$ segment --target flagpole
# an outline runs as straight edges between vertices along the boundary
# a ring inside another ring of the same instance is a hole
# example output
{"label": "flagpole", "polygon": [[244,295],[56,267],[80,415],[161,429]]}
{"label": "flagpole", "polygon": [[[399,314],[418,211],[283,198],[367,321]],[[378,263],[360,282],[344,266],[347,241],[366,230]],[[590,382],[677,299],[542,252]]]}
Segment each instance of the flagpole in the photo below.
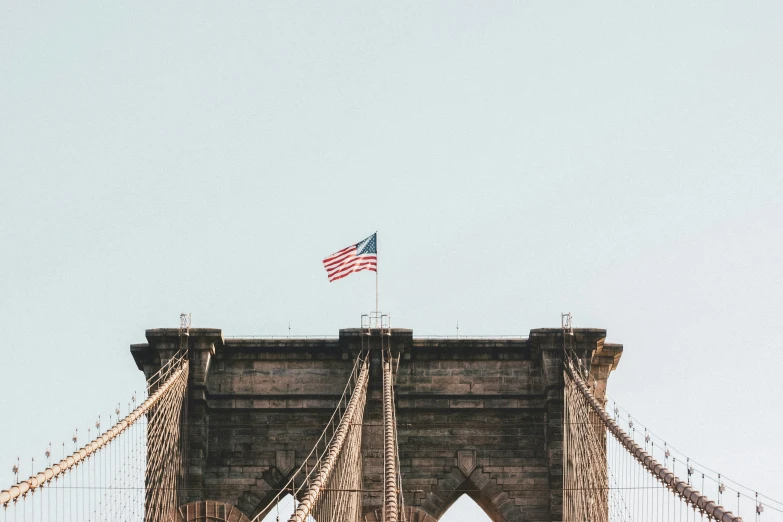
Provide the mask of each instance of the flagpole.
{"label": "flagpole", "polygon": [[380,316],[379,305],[379,288],[378,267],[378,259],[379,255],[378,252],[378,246],[377,229],[375,234],[376,244],[376,315]]}

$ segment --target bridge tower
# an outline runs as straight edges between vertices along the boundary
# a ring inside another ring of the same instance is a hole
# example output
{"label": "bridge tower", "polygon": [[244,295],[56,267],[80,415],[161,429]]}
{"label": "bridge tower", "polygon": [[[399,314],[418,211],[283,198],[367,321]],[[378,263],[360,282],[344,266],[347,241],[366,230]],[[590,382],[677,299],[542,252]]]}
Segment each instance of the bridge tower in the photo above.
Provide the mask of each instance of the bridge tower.
{"label": "bridge tower", "polygon": [[[527,338],[418,338],[407,328],[388,329],[388,348],[392,357],[400,469],[404,499],[403,516],[410,522],[436,521],[464,493],[474,499],[494,522],[563,520],[564,356],[566,346],[583,364],[588,384],[599,401],[603,399],[609,374],[618,365],[623,345],[606,343],[605,329],[534,329]],[[187,338],[190,368],[182,428],[184,478],[179,494],[181,505],[191,514],[191,520],[239,520],[258,517],[310,451],[337,404],[363,345],[362,328],[341,329],[335,338],[226,338],[219,329],[190,328]],[[381,339],[377,329],[369,335],[370,375],[362,432],[362,508],[365,521],[382,520],[384,457]],[[147,343],[130,346],[138,368],[151,377],[179,348],[182,337],[178,329],[155,329],[146,331]]]}

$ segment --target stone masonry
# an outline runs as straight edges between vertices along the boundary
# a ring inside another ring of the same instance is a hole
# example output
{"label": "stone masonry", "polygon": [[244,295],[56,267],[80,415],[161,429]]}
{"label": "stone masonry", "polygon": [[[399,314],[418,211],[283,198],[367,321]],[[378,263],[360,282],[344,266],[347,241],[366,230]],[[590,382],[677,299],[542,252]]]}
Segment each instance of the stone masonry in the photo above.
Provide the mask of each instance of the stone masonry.
{"label": "stone masonry", "polygon": [[[598,397],[603,398],[609,373],[618,365],[623,346],[605,343],[605,329],[574,329],[572,336],[559,329],[533,329],[527,339],[456,339],[414,338],[411,329],[392,329],[392,355],[399,357],[395,387],[401,472],[409,522],[435,521],[464,493],[474,499],[494,522],[562,521],[563,357],[564,345],[574,350],[587,366]],[[186,412],[183,418],[185,477],[181,501],[195,506],[209,500],[236,507],[251,519],[263,509],[314,445],[337,403],[361,345],[360,329],[342,329],[336,339],[225,339],[219,329],[192,328],[189,340],[191,368]],[[363,503],[366,521],[379,520],[382,482],[381,372],[378,336],[372,338],[371,376],[363,429]],[[130,346],[137,365],[147,376],[155,372],[179,347],[178,329],[155,329],[146,331],[147,343]]]}

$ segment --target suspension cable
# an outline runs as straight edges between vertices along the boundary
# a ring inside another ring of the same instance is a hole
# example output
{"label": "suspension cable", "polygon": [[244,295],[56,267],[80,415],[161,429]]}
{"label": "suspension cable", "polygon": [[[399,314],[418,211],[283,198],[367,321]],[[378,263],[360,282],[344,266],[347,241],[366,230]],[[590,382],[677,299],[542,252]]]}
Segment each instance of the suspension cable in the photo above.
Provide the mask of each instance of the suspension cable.
{"label": "suspension cable", "polygon": [[166,363],[163,368],[152,377],[154,383],[158,383],[165,378],[165,382],[137,408],[101,435],[71,455],[63,458],[60,462],[49,467],[25,480],[14,485],[7,490],[0,491],[0,505],[4,506],[33,491],[77,466],[86,459],[105,448],[109,444],[146,414],[159,402],[166,397],[167,393],[176,383],[182,372],[186,370],[187,362],[182,354],[178,354]]}
{"label": "suspension cable", "polygon": [[681,480],[672,472],[656,461],[613,421],[592,394],[574,367],[570,358],[566,358],[565,365],[568,374],[589,405],[598,416],[606,429],[621,443],[630,454],[661,482],[687,503],[691,504],[719,522],[742,522],[741,518],[733,514],[698,491],[686,482]]}

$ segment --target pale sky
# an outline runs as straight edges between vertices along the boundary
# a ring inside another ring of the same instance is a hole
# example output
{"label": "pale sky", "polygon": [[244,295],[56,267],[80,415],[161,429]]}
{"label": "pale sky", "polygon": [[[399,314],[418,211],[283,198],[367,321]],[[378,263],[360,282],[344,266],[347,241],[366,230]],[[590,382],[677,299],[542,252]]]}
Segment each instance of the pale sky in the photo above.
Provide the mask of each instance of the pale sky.
{"label": "pale sky", "polygon": [[782,163],[783,151],[783,8],[779,2],[709,2],[647,3],[456,2],[338,3],[293,2],[45,5],[6,1],[0,23],[0,325],[4,334],[0,383],[0,490],[12,482],[11,466],[69,438],[144,386],[127,347],[144,341],[144,329],[176,326],[180,312],[192,312],[194,326],[222,328],[226,335],[285,335],[290,321],[293,334],[334,335],[374,307],[374,277],[366,271],[329,285],[320,259],[378,230],[381,308],[417,335],[474,334],[526,334],[531,328],[560,326],[560,312],[573,312],[575,326],[607,328],[609,340],[626,346],[621,362],[609,382],[609,394],[641,421],[687,454],[739,482],[778,499],[783,497],[781,342],[775,331],[783,316]]}

